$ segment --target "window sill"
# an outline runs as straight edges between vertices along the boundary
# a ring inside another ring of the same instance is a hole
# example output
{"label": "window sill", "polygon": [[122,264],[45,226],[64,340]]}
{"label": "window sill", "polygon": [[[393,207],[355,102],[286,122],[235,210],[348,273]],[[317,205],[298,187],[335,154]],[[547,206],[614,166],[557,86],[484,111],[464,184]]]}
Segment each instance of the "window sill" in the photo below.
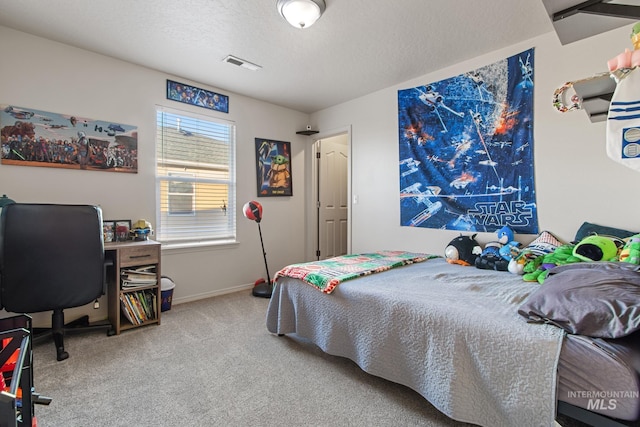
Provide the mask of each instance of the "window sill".
{"label": "window sill", "polygon": [[239,245],[238,241],[234,240],[225,240],[223,241],[210,241],[194,242],[172,243],[162,243],[161,248],[163,252],[180,253],[195,252],[228,249]]}

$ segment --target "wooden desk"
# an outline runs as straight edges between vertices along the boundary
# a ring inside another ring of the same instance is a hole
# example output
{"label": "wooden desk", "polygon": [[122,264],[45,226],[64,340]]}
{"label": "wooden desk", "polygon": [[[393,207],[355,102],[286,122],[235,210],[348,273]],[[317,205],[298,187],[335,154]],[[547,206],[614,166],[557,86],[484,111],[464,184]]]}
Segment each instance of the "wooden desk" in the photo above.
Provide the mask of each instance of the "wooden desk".
{"label": "wooden desk", "polygon": [[[116,335],[125,330],[151,324],[160,324],[161,312],[161,257],[160,253],[161,243],[147,239],[147,241],[105,242],[105,258],[111,260],[113,265],[108,268],[107,287],[109,320],[113,327],[113,331]],[[123,279],[127,279],[127,270],[141,269],[155,274],[155,283],[131,287],[123,286]]]}

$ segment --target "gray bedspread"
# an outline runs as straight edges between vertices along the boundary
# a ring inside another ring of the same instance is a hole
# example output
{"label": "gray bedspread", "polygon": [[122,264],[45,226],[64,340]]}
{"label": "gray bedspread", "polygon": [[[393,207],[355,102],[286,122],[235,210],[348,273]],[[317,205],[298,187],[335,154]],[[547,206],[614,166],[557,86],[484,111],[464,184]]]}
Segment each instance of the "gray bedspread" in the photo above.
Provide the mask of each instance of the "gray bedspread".
{"label": "gray bedspread", "polygon": [[443,413],[454,419],[484,426],[550,426],[554,425],[556,396],[556,370],[564,332],[553,326],[527,323],[517,312],[517,308],[538,285],[523,282],[521,277],[512,274],[448,264],[444,259],[434,259],[341,283],[330,296],[296,279],[282,277],[278,279],[267,312],[267,330],[279,334],[294,334],[312,341],[327,353],[352,359],[366,372],[407,386],[417,391]]}

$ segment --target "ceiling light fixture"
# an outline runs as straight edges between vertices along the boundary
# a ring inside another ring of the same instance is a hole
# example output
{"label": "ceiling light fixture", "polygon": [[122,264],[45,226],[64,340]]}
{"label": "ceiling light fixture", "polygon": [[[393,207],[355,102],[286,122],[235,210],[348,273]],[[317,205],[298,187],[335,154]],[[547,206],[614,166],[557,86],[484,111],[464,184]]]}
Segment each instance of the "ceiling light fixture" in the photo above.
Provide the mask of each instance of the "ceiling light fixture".
{"label": "ceiling light fixture", "polygon": [[277,7],[280,14],[294,27],[303,29],[311,26],[320,18],[326,7],[324,0],[277,0]]}

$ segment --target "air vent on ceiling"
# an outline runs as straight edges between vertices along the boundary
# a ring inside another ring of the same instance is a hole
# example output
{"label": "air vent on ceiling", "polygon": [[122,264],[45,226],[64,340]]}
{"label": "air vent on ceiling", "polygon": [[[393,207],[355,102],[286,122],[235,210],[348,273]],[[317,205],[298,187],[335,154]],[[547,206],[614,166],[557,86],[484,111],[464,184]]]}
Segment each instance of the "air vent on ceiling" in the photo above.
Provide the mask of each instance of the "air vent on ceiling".
{"label": "air vent on ceiling", "polygon": [[223,62],[229,63],[238,66],[254,71],[258,70],[263,67],[256,64],[250,62],[231,55],[229,55],[223,59]]}

